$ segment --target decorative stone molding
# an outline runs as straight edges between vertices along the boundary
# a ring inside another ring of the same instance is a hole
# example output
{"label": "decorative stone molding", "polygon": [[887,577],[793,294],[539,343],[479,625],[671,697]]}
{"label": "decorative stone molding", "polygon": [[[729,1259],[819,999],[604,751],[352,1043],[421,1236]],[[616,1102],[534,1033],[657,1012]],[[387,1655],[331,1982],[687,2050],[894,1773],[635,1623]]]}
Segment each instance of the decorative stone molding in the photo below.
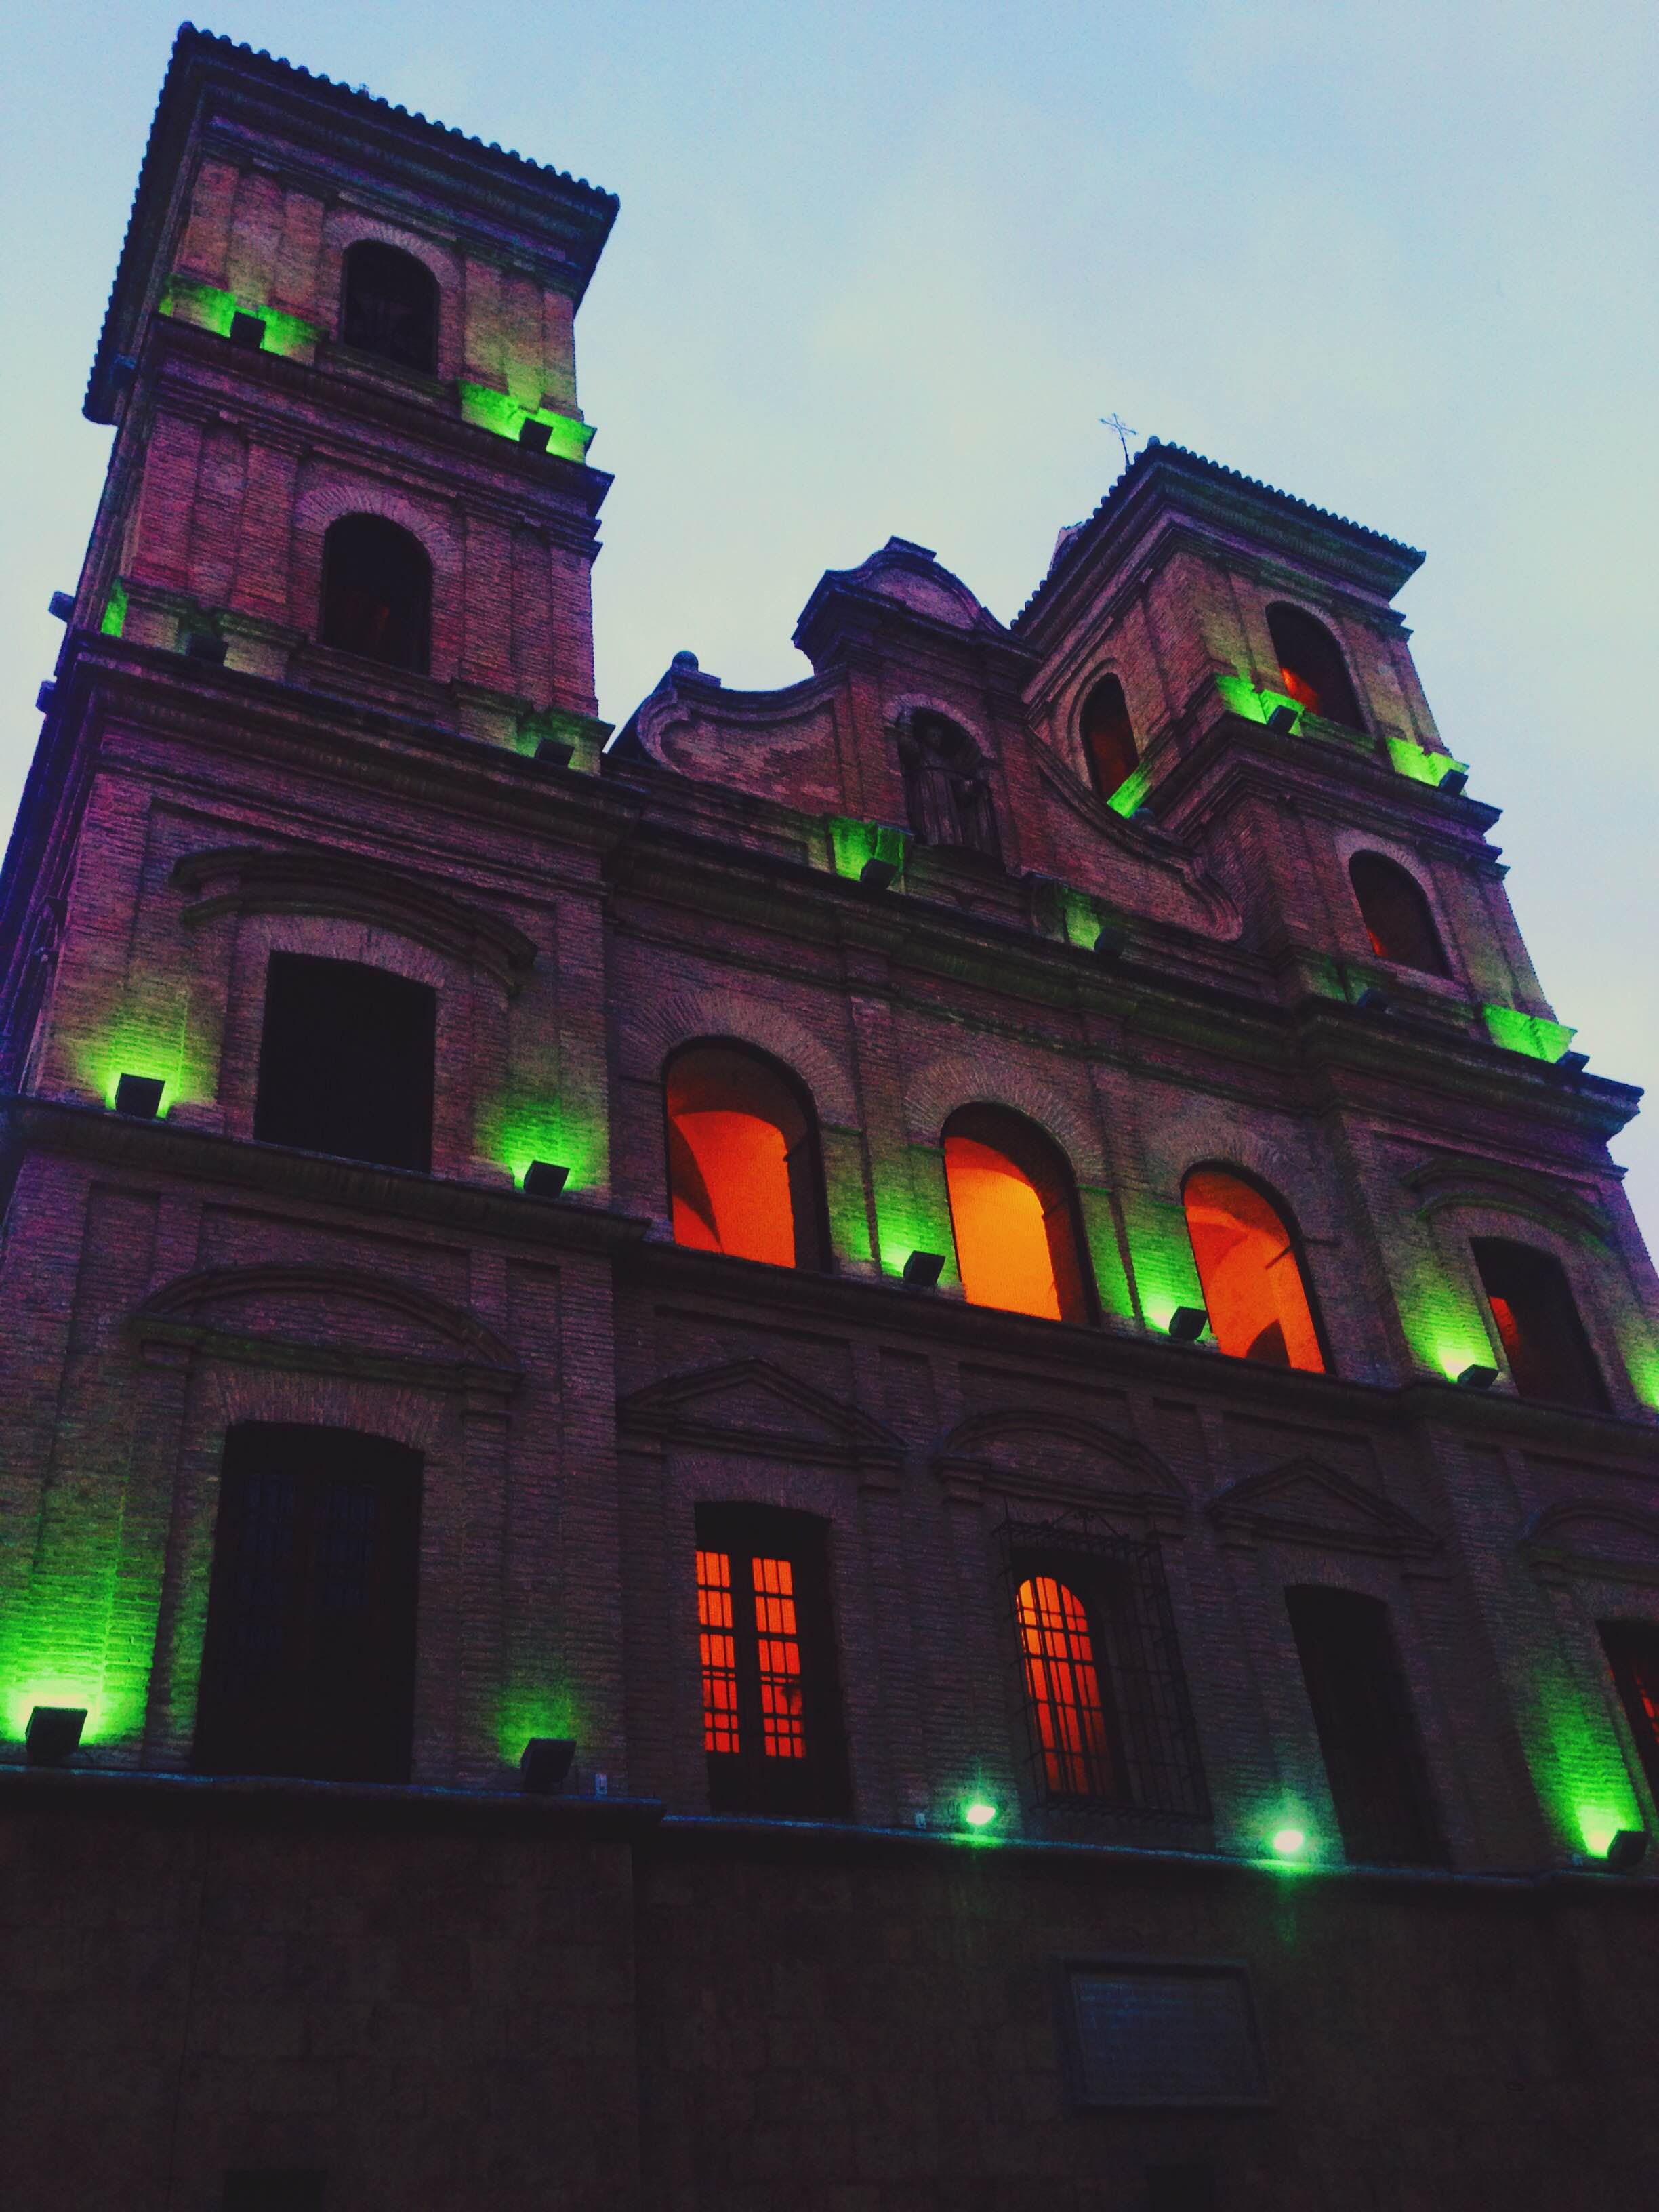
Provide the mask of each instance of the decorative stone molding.
{"label": "decorative stone molding", "polygon": [[1225,1542],[1249,1548],[1262,1540],[1278,1540],[1322,1549],[1345,1550],[1402,1560],[1431,1560],[1443,1553],[1443,1539],[1409,1513],[1315,1460],[1304,1457],[1234,1482],[1210,1500],[1205,1510]]}

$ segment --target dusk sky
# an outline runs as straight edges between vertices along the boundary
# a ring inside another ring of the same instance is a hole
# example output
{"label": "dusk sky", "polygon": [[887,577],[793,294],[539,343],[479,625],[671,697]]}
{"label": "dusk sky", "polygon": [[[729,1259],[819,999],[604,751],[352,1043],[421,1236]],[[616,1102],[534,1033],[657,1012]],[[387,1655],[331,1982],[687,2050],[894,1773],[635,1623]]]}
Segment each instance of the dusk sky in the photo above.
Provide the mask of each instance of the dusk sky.
{"label": "dusk sky", "polygon": [[[1121,462],[1108,413],[1428,550],[1401,601],[1431,704],[1476,797],[1500,805],[1510,890],[1546,990],[1599,1073],[1659,1083],[1654,838],[1659,824],[1656,397],[1659,289],[1654,231],[1659,12],[1649,4],[1253,4],[721,6],[264,5],[237,3],[207,26],[591,179],[621,195],[622,215],[577,327],[581,404],[599,428],[592,459],[615,475],[595,582],[600,712],[620,722],[682,647],[732,685],[764,687],[805,673],[788,635],[821,570],[854,564],[894,532],[923,542],[1006,621],[1042,575],[1058,528],[1091,509]],[[156,4],[27,6],[2,26],[6,529],[0,541],[0,805],[9,820],[40,726],[33,699],[62,639],[45,601],[76,578],[111,438],[78,410],[177,14]],[[1614,1145],[1644,1227],[1659,1235],[1659,1098],[1647,1125]]]}

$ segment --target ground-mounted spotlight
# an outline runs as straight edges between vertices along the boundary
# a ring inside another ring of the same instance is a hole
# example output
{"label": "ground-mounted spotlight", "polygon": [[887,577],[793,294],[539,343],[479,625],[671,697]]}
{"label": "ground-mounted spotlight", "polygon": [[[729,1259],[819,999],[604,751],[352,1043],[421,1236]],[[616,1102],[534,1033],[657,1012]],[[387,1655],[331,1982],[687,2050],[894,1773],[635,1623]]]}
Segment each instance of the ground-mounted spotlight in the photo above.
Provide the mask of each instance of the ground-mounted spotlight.
{"label": "ground-mounted spotlight", "polygon": [[975,1796],[963,1806],[963,1819],[967,1827],[981,1832],[994,1825],[998,1819],[999,1808],[995,1802],[984,1796]]}
{"label": "ground-mounted spotlight", "polygon": [[521,1187],[526,1194],[533,1197],[552,1199],[562,1195],[569,1173],[568,1166],[535,1159],[526,1169]]}
{"label": "ground-mounted spotlight", "polygon": [[1299,719],[1299,710],[1290,705],[1280,703],[1274,706],[1267,719],[1267,728],[1279,733],[1288,733],[1294,730]]}
{"label": "ground-mounted spotlight", "polygon": [[114,1105],[116,1112],[136,1118],[154,1120],[158,1115],[165,1086],[163,1079],[124,1073],[118,1077],[115,1092]]}
{"label": "ground-mounted spotlight", "polygon": [[574,756],[574,747],[573,741],[563,737],[548,735],[541,737],[534,757],[538,764],[562,768],[568,767]]}
{"label": "ground-mounted spotlight", "polygon": [[61,1765],[78,1748],[87,1717],[87,1709],[37,1705],[33,1707],[24,1736],[28,1763],[36,1765]]}
{"label": "ground-mounted spotlight", "polygon": [[1467,786],[1468,771],[1462,768],[1454,768],[1442,778],[1438,787],[1440,791],[1449,795],[1459,796],[1463,795]]}
{"label": "ground-mounted spotlight", "polygon": [[72,620],[76,602],[74,594],[60,591],[53,591],[49,600],[49,611],[52,617],[66,623]]}
{"label": "ground-mounted spotlight", "polygon": [[1649,1844],[1648,1833],[1643,1829],[1621,1829],[1615,1832],[1607,1848],[1604,1863],[1611,1871],[1624,1874],[1634,1872],[1645,1858]]}
{"label": "ground-mounted spotlight", "polygon": [[1128,949],[1130,939],[1127,932],[1112,923],[1103,923],[1099,929],[1092,948],[1095,957],[1104,965],[1114,966],[1121,963]]}
{"label": "ground-mounted spotlight", "polygon": [[224,639],[210,631],[198,630],[187,634],[182,649],[185,656],[194,660],[210,665],[224,665],[227,655],[227,644]]}
{"label": "ground-mounted spotlight", "polygon": [[1391,1002],[1388,994],[1378,986],[1370,985],[1361,991],[1355,1003],[1360,1010],[1379,1014],[1387,1013],[1390,1009]]}
{"label": "ground-mounted spotlight", "polygon": [[1167,1326],[1169,1336],[1176,1341],[1190,1344],[1197,1341],[1208,1325],[1208,1316],[1205,1307],[1182,1305],[1174,1310]]}
{"label": "ground-mounted spotlight", "polygon": [[939,1280],[945,1264],[945,1255],[916,1249],[912,1251],[905,1261],[902,1272],[903,1280],[914,1285],[925,1288],[934,1288]]}
{"label": "ground-mounted spotlight", "polygon": [[549,448],[552,425],[527,416],[520,427],[519,442],[528,449],[545,453]]}
{"label": "ground-mounted spotlight", "polygon": [[231,343],[241,349],[258,351],[263,348],[266,325],[261,317],[244,311],[234,313],[228,335]]}
{"label": "ground-mounted spotlight", "polygon": [[1498,1370],[1491,1365],[1480,1363],[1472,1363],[1459,1372],[1455,1379],[1459,1387],[1476,1390],[1487,1390],[1498,1380]]}
{"label": "ground-mounted spotlight", "polygon": [[572,1766],[576,1746],[573,1739],[532,1738],[526,1741],[520,1763],[520,1784],[522,1793],[540,1796],[556,1794],[562,1787]]}

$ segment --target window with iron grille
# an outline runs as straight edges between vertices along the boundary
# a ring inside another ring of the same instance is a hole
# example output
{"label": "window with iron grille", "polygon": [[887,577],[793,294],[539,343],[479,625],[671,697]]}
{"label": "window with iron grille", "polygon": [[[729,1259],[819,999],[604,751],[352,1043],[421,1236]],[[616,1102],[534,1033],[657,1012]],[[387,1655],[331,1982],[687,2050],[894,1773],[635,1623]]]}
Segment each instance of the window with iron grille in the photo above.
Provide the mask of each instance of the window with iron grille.
{"label": "window with iron grille", "polygon": [[1659,1801],[1659,1626],[1639,1620],[1609,1620],[1598,1623],[1598,1629],[1650,1787],[1656,1799]]}
{"label": "window with iron grille", "polygon": [[323,1427],[254,1423],[231,1429],[225,1449],[194,1752],[198,1771],[373,1782],[407,1781],[412,1712],[421,1455],[384,1438]]}
{"label": "window with iron grille", "polygon": [[1077,1513],[1042,1523],[1006,1521],[999,1534],[1009,1620],[1013,1626],[1026,1744],[1026,1796],[1034,1806],[1108,1814],[1207,1820],[1210,1808],[1165,1579],[1156,1542],[1121,1535]]}
{"label": "window with iron grille", "polygon": [[838,1817],[848,1811],[849,1796],[830,1605],[825,1524],[807,1515],[763,1508],[702,1505],[696,1511],[696,1576],[704,1745],[713,1810],[799,1817]]}
{"label": "window with iron grille", "polygon": [[1289,1589],[1285,1593],[1345,1851],[1351,1860],[1374,1863],[1443,1864],[1446,1857],[1416,1728],[1383,1602],[1362,1594],[1322,1587]]}

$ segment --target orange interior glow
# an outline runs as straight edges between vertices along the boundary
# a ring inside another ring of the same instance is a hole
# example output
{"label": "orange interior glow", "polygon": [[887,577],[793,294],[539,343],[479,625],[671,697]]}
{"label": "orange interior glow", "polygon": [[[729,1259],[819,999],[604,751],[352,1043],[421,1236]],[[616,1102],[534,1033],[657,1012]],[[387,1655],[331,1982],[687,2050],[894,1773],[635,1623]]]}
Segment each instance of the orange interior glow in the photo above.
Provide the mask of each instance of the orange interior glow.
{"label": "orange interior glow", "polygon": [[1086,1612],[1074,1591],[1052,1577],[1037,1576],[1021,1583],[1017,1595],[1017,1612],[1028,1688],[1043,1759],[1047,1788],[1054,1794],[1101,1796],[1111,1794],[1111,1765],[1101,1691]]}
{"label": "orange interior glow", "polygon": [[674,1237],[678,1244],[784,1266],[795,1264],[796,1239],[784,1133],[774,1122],[755,1113],[738,1110],[670,1109],[670,1147]]}
{"label": "orange interior glow", "polygon": [[1221,1350],[1231,1356],[1318,1372],[1325,1368],[1300,1272],[1286,1228],[1268,1200],[1241,1180],[1217,1170],[1202,1170],[1188,1177],[1184,1192],[1187,1222],[1212,1328]]}
{"label": "orange interior glow", "polygon": [[696,1555],[706,1752],[736,1753],[739,1748],[736,1662],[729,1554],[700,1549]]}
{"label": "orange interior glow", "polygon": [[789,1559],[757,1558],[752,1560],[756,1614],[757,1664],[764,1755],[799,1759],[805,1756],[801,1656],[793,1594],[793,1570]]}
{"label": "orange interior glow", "polygon": [[1062,1316],[1042,1200],[1031,1180],[1003,1153],[971,1138],[951,1134],[945,1140],[946,1177],[959,1271],[969,1303],[1056,1320]]}

